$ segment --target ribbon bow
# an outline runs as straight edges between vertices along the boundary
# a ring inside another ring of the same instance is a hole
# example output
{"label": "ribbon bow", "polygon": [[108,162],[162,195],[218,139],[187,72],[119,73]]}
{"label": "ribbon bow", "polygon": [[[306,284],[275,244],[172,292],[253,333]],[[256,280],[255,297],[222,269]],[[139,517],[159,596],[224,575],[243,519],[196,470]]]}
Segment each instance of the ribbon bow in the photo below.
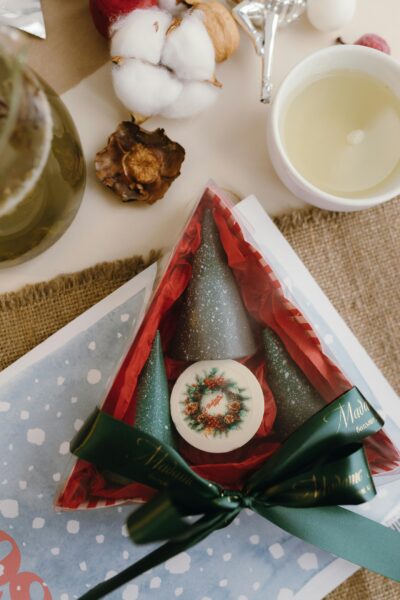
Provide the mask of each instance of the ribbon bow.
{"label": "ribbon bow", "polygon": [[[82,596],[80,600],[99,599],[139,575],[198,543],[214,531],[230,524],[244,507],[249,508],[291,534],[334,554],[400,582],[399,554],[400,550],[400,536],[393,531],[357,514],[339,507],[338,504],[360,504],[373,498],[376,492],[362,444],[365,438],[381,429],[384,422],[357,389],[352,388],[313,416],[288,438],[281,448],[250,476],[242,491],[227,490],[197,475],[174,449],[143,432],[99,411],[92,416],[72,442],[72,452],[80,458],[93,463],[98,467],[133,481],[148,485],[159,490],[157,495],[129,516],[127,526],[131,539],[138,544],[162,541],[167,542],[118,575],[100,584]],[[193,523],[187,520],[188,515],[199,517]]]}

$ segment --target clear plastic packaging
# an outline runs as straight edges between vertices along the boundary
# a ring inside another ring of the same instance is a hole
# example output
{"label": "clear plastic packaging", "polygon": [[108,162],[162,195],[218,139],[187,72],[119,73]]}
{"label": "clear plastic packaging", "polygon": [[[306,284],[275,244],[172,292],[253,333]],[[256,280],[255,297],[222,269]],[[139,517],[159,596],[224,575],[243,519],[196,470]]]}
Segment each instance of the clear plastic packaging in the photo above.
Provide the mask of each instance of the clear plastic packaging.
{"label": "clear plastic packaging", "polygon": [[[135,425],[135,392],[139,376],[149,355],[156,332],[160,331],[168,380],[171,388],[177,378],[191,362],[174,359],[171,346],[181,315],[182,297],[191,279],[193,258],[201,243],[202,221],[205,209],[211,209],[228,264],[235,278],[243,303],[254,328],[256,352],[238,360],[250,369],[257,378],[264,393],[264,418],[255,436],[241,448],[222,454],[214,454],[197,450],[182,439],[178,442],[178,451],[198,474],[229,489],[240,489],[248,476],[262,465],[280,446],[285,437],[284,426],[291,426],[317,410],[318,402],[329,403],[355,386],[373,406],[384,412],[388,427],[368,439],[365,448],[373,474],[394,475],[400,464],[399,442],[400,428],[389,415],[397,397],[385,379],[337,314],[304,266],[254,198],[249,198],[234,206],[213,184],[209,184],[188,220],[178,241],[162,268],[159,281],[141,326],[126,355],[105,399],[102,410],[127,423]],[[90,507],[129,500],[147,500],[152,493],[150,488],[134,483],[116,483],[87,463],[78,461],[57,502],[59,507],[68,508]]]}

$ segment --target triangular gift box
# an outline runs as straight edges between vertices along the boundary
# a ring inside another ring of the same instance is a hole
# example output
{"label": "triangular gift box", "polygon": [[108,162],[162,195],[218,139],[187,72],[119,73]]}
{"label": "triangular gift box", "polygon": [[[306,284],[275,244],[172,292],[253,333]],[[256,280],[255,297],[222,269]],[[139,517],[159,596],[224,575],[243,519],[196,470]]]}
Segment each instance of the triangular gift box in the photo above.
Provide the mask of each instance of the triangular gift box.
{"label": "triangular gift box", "polygon": [[[243,304],[250,317],[261,329],[270,328],[274,330],[295,363],[326,404],[354,387],[340,369],[324,352],[317,335],[299,310],[286,298],[278,278],[257,249],[247,241],[245,230],[236,219],[231,204],[213,189],[207,188],[187,224],[172,254],[137,335],[121,366],[103,405],[102,410],[129,424],[134,424],[138,380],[150,353],[156,332],[160,331],[164,347],[169,349],[181,316],[181,300],[191,280],[193,260],[201,244],[201,229],[205,211],[210,209],[229,265],[239,289]],[[274,422],[277,417],[277,404],[269,383],[264,351],[261,347],[256,353],[241,360],[257,377],[263,389],[265,406],[262,424],[252,440],[237,452],[215,455],[212,460],[206,452],[201,454],[181,441],[178,449],[191,464],[194,471],[204,477],[231,489],[240,489],[245,479],[261,465],[279,446],[274,430]],[[135,483],[115,488],[91,465],[78,461],[59,498],[58,505],[69,509],[82,505],[133,499],[148,499],[152,493],[150,489]],[[384,432],[379,432],[365,444],[372,471],[389,470],[398,464],[399,457],[396,449]],[[168,354],[164,356],[168,381],[170,386],[188,365],[187,361],[177,361]]]}

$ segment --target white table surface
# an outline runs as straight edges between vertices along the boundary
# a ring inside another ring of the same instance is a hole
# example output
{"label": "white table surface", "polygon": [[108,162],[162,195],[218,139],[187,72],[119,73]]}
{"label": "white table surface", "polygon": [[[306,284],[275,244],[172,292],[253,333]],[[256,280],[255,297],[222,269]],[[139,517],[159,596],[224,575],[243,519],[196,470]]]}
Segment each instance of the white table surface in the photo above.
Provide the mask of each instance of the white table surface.
{"label": "white table surface", "polygon": [[[88,168],[88,180],[85,195],[77,217],[62,238],[40,256],[16,267],[0,270],[0,293],[15,290],[26,284],[46,280],[61,274],[80,270],[102,261],[110,261],[138,254],[146,254],[151,248],[168,248],[174,243],[189,213],[209,178],[241,197],[254,193],[268,212],[274,215],[302,205],[283,185],[274,172],[267,153],[265,137],[267,107],[259,102],[260,64],[249,38],[242,33],[240,49],[231,59],[218,67],[217,76],[224,86],[217,102],[210,110],[192,119],[182,120],[151,119],[144,125],[150,129],[162,125],[170,137],[183,145],[187,153],[181,175],[173,184],[164,198],[151,207],[135,203],[124,204],[112,193],[101,186],[94,177],[93,160],[95,153],[105,145],[108,136],[127,115],[112,93],[108,64],[64,94],[63,98],[74,118],[80,133]],[[277,85],[294,65],[311,52],[330,45],[339,34],[351,42],[364,33],[372,31],[383,35],[392,47],[392,55],[400,59],[400,0],[358,0],[357,14],[351,23],[339,32],[323,34],[312,28],[305,17],[279,32],[276,49],[273,81]]]}

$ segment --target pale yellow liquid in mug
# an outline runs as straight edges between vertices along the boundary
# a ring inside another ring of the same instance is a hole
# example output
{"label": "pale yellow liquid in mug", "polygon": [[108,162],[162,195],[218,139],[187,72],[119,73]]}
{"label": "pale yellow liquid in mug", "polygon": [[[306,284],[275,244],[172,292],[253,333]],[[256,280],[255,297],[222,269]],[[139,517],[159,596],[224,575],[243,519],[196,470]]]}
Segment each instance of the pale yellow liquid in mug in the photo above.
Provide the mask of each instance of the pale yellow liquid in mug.
{"label": "pale yellow liquid in mug", "polygon": [[400,173],[400,100],[385,84],[368,75],[353,70],[339,70],[312,81],[294,94],[288,103],[281,122],[284,145],[290,162],[303,177],[316,187],[333,195],[350,198],[365,198],[385,191]]}

